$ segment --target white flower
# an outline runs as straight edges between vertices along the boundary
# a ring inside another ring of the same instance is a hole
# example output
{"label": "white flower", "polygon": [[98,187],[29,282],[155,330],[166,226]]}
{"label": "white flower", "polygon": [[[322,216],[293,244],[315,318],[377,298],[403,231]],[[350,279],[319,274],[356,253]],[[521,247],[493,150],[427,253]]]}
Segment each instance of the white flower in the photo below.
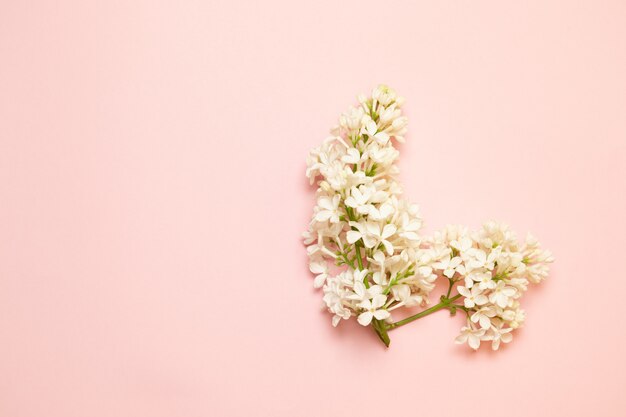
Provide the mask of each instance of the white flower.
{"label": "white flower", "polygon": [[482,329],[488,329],[491,325],[491,319],[497,314],[494,308],[490,306],[485,306],[476,311],[471,317],[471,321],[474,323],[478,323]]}
{"label": "white flower", "polygon": [[470,274],[468,274],[466,278],[469,278],[473,285],[473,282],[477,282],[479,287],[481,290],[492,289],[496,287],[496,282],[492,279],[493,277],[491,272],[473,272]]}
{"label": "white flower", "polygon": [[381,145],[385,145],[389,140],[389,136],[386,132],[379,131],[376,122],[370,119],[371,120],[367,121],[361,130],[361,133],[368,136],[368,137],[373,139]]}
{"label": "white flower", "polygon": [[389,202],[383,204],[378,208],[372,206],[369,211],[369,218],[373,220],[380,221],[384,221],[392,215],[394,211],[394,206]]}
{"label": "white flower", "polygon": [[335,162],[335,161],[339,156],[341,152],[333,141],[337,139],[333,137],[325,140],[321,146],[312,150],[307,157],[307,166],[306,175],[310,180],[310,184],[313,184],[317,176]]}
{"label": "white flower", "polygon": [[457,257],[451,258],[447,257],[433,265],[436,269],[443,270],[443,273],[446,277],[451,278],[455,275],[456,270],[460,265],[462,261],[461,257]]}
{"label": "white flower", "polygon": [[509,326],[514,329],[519,328],[524,323],[526,314],[523,309],[518,308],[514,310],[505,310],[502,314],[502,318],[506,320]]}
{"label": "white flower", "polygon": [[470,326],[464,326],[461,330],[460,335],[454,340],[458,344],[462,344],[467,342],[472,349],[476,350],[480,347],[481,339],[485,333],[485,329],[474,329]]}
{"label": "white flower", "polygon": [[335,314],[332,321],[333,325],[336,326],[341,318],[348,319],[352,314],[352,312],[342,304],[342,294],[344,290],[343,286],[340,280],[336,278],[329,278],[326,285],[323,287],[324,295],[323,299],[326,304],[329,311]]}
{"label": "white flower", "polygon": [[361,154],[358,149],[354,148],[350,148],[346,150],[346,155],[342,156],[341,160],[346,163],[353,164],[357,164],[361,162],[363,160],[365,160],[367,155],[361,155]]}
{"label": "white flower", "polygon": [[387,298],[384,294],[380,294],[375,296],[371,300],[366,300],[362,301],[358,306],[366,310],[358,316],[358,321],[360,325],[366,326],[370,324],[373,318],[375,318],[378,320],[383,320],[389,317],[390,313],[386,310],[380,308],[387,302]]}
{"label": "white flower", "polygon": [[342,174],[343,174],[343,181],[342,188],[349,188],[354,186],[358,186],[362,184],[367,184],[373,180],[365,174],[366,173],[360,170],[354,171],[347,167],[346,166]]}
{"label": "white flower", "polygon": [[[394,103],[379,111],[379,123],[384,126],[389,124],[400,118],[401,118],[401,111],[395,103]],[[396,125],[396,128],[400,126]]]}
{"label": "white flower", "polygon": [[398,285],[394,285],[391,289],[392,294],[394,299],[404,305],[408,307],[418,305],[422,303],[422,297],[419,295],[412,295],[410,286],[405,284]]}
{"label": "white flower", "polygon": [[476,249],[472,248],[468,250],[467,249],[466,253],[468,257],[466,264],[469,270],[481,268],[485,268],[491,271],[494,267],[494,262],[498,253],[497,251],[493,253],[488,257],[484,250]]}
{"label": "white flower", "polygon": [[354,283],[359,282],[363,283],[365,278],[369,272],[368,269],[364,269],[362,270],[356,270],[352,272]]}
{"label": "white flower", "polygon": [[[346,167],[338,161],[334,161],[333,163],[323,167],[320,170],[328,186],[334,191],[338,191],[343,189],[347,184],[347,176],[348,174],[345,169]],[[320,188],[324,188],[324,182],[320,182]]]}
{"label": "white flower", "polygon": [[449,245],[453,248],[457,249],[460,253],[463,253],[467,251],[472,247],[473,243],[473,241],[468,237],[464,236],[457,240],[452,240]]}
{"label": "white flower", "polygon": [[320,209],[317,213],[315,217],[316,221],[323,221],[330,220],[331,223],[335,223],[339,222],[339,218],[341,214],[339,211],[339,204],[341,200],[341,195],[336,195],[331,198],[326,196],[318,198],[318,205]]}
{"label": "white flower", "polygon": [[372,98],[374,102],[378,102],[384,106],[388,105],[398,98],[394,90],[385,85],[380,85],[372,91]]}
{"label": "white flower", "polygon": [[362,302],[360,301],[368,300],[382,293],[383,291],[382,287],[378,285],[374,285],[367,289],[365,285],[362,281],[355,281],[353,288],[353,293],[346,296],[347,299]]}
{"label": "white flower", "polygon": [[339,133],[336,131],[344,131],[346,134],[346,136],[352,137],[352,135],[359,133],[360,129],[365,113],[363,109],[359,107],[358,108],[350,107],[348,112],[342,114],[339,119],[339,126],[332,131],[335,133]]}
{"label": "white flower", "polygon": [[399,117],[392,121],[391,128],[387,128],[388,134],[396,140],[401,143],[405,142],[404,136],[403,136],[406,132],[406,127],[408,123],[408,119],[405,117]]}
{"label": "white flower", "polygon": [[392,269],[397,263],[401,261],[401,256],[397,255],[388,257],[386,257],[383,251],[377,250],[369,261],[374,265],[379,266],[379,270],[373,273],[372,280],[377,284],[381,285],[385,285],[388,283],[387,278],[387,274],[386,270]]}
{"label": "white flower", "polygon": [[388,224],[381,228],[381,226],[377,223],[371,222],[361,223],[352,221],[348,224],[358,230],[353,230],[347,232],[347,239],[348,243],[353,244],[362,238],[365,248],[372,248],[381,243],[384,247],[389,255],[393,255],[393,245],[387,239],[393,235],[397,230],[396,226],[392,224]]}
{"label": "white flower", "polygon": [[538,283],[547,277],[549,269],[548,263],[553,262],[553,258],[549,251],[543,251],[539,258],[535,259],[531,259],[527,260],[528,264],[526,268],[529,280],[534,283]]}
{"label": "white flower", "polygon": [[373,162],[382,165],[386,166],[392,164],[396,158],[398,158],[399,153],[396,149],[389,147],[380,147],[376,146],[372,146],[369,150],[369,156]]}
{"label": "white flower", "polygon": [[460,294],[464,296],[464,304],[466,308],[472,308],[477,305],[481,305],[486,304],[488,300],[487,296],[483,295],[481,289],[477,286],[475,286],[470,290],[460,285],[457,289]]}
{"label": "white flower", "polygon": [[498,282],[489,297],[490,302],[498,305],[499,307],[504,308],[509,304],[509,300],[517,293],[517,290],[513,287],[506,286],[505,281],[498,281]]}
{"label": "white flower", "polygon": [[417,241],[421,239],[417,233],[421,227],[422,223],[420,218],[412,217],[407,212],[403,212],[400,218],[401,223],[400,228],[401,229],[400,236],[407,239],[413,241]]}
{"label": "white flower", "polygon": [[347,299],[358,301],[362,301],[370,298],[366,287],[364,283],[360,281],[356,281],[353,285],[353,293],[346,296]]}
{"label": "white flower", "polygon": [[371,207],[373,207],[369,202],[371,195],[371,190],[367,187],[363,185],[357,187],[352,187],[350,191],[350,195],[345,199],[346,206],[356,209],[358,213],[363,214],[369,213]]}
{"label": "white flower", "polygon": [[314,288],[321,288],[324,284],[328,276],[328,263],[321,261],[323,262],[312,262],[310,265],[310,271],[315,274],[317,274],[314,281]]}
{"label": "white flower", "polygon": [[490,337],[492,341],[492,350],[498,350],[501,342],[504,343],[509,343],[513,339],[512,332],[513,328],[503,328],[504,323],[501,323],[497,326],[492,326],[490,333],[491,333]]}

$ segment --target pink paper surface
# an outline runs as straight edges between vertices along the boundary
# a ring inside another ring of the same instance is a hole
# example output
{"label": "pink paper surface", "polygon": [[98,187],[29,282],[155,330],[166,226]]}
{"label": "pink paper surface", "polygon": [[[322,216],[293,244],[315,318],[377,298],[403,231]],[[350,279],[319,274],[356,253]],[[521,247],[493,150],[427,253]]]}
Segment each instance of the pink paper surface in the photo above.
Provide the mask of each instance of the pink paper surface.
{"label": "pink paper surface", "polygon": [[[626,227],[626,3],[622,1],[474,1],[470,2],[276,1],[257,2],[223,1],[1,1],[0,12],[0,417],[202,416],[496,416],[626,416],[624,296],[626,284],[623,267]],[[386,350],[372,331],[347,322],[334,330],[313,287],[300,237],[311,214],[314,197],[304,175],[306,152],[324,139],[341,111],[382,81],[406,97],[409,135],[401,151],[401,177],[407,197],[420,204],[429,232],[452,222],[476,228],[488,218],[505,221],[522,236],[531,230],[556,257],[550,279],[523,297],[528,319],[511,344],[495,354],[487,347],[476,353],[452,343],[463,322],[442,312],[392,332],[392,347]]]}

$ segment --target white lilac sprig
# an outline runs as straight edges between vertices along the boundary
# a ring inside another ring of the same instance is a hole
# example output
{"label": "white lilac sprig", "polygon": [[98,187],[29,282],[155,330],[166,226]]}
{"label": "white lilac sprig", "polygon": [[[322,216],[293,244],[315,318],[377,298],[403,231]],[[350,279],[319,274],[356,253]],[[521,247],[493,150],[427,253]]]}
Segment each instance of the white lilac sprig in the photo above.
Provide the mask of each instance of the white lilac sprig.
{"label": "white lilac sprig", "polygon": [[[466,323],[456,341],[477,349],[483,341],[490,341],[493,349],[511,341],[513,330],[521,326],[525,317],[518,301],[530,283],[540,283],[548,275],[548,264],[553,261],[551,254],[541,249],[537,241],[529,236],[521,246],[515,236],[505,225],[488,221],[480,231],[472,232],[461,226],[449,226],[427,238],[419,234],[422,223],[418,207],[402,198],[400,185],[397,180],[398,169],[395,163],[399,154],[393,143],[404,141],[407,122],[401,111],[403,99],[385,85],[373,89],[371,97],[359,96],[359,105],[342,114],[331,136],[308,154],[306,174],[312,184],[317,183],[317,201],[309,227],[304,235],[311,271],[315,275],[314,286],[322,289],[325,306],[333,315],[332,322],[334,326],[353,317],[363,326],[372,326],[385,345],[390,346],[388,331],[443,309],[448,309],[452,315],[461,310],[466,316]],[[393,322],[392,312],[398,308],[429,305],[429,295],[438,279],[448,280],[448,290],[435,305],[409,317]]]}

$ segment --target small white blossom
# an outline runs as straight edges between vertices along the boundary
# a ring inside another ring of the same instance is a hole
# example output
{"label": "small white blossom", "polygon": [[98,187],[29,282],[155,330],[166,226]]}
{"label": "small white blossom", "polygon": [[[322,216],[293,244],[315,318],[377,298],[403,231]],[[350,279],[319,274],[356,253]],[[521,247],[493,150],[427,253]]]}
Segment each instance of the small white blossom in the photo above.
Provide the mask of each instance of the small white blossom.
{"label": "small white blossom", "polygon": [[474,329],[470,326],[466,326],[461,329],[461,333],[455,340],[456,343],[459,344],[467,343],[472,349],[476,350],[480,347],[481,339],[485,333],[485,329]]}
{"label": "small white blossom", "polygon": [[386,133],[378,130],[377,124],[372,120],[368,120],[362,129],[361,133],[366,135],[370,138],[374,139],[377,143],[381,145],[385,145],[389,140],[389,135]]}
{"label": "small white blossom", "polygon": [[517,292],[515,288],[506,285],[504,281],[499,281],[493,291],[490,295],[489,300],[493,303],[498,305],[499,307],[504,308],[508,305],[509,301]]}
{"label": "small white blossom", "polygon": [[472,246],[473,245],[473,241],[468,237],[467,236],[463,236],[457,240],[453,240],[450,242],[450,246],[455,249],[459,251],[460,253],[464,253],[468,251]]}
{"label": "small white blossom", "polygon": [[459,257],[455,257],[451,258],[446,258],[432,265],[436,268],[443,271],[443,275],[449,278],[453,277],[455,273],[457,268],[461,265],[462,259]]}
{"label": "small white blossom", "polygon": [[328,276],[328,264],[325,262],[319,261],[321,262],[312,262],[310,265],[310,269],[312,273],[317,274],[314,281],[314,288],[321,288],[324,284]]}
{"label": "small white blossom", "polygon": [[421,219],[415,216],[411,216],[408,212],[404,212],[400,217],[400,231],[401,229],[400,236],[412,241],[419,241],[420,239],[418,232],[422,225]]}
{"label": "small white blossom", "polygon": [[488,337],[492,340],[492,350],[498,350],[501,342],[504,343],[509,343],[513,338],[512,332],[514,328],[507,328],[503,327],[505,322],[501,322],[496,325],[491,327]]}
{"label": "small white blossom", "polygon": [[460,285],[457,289],[460,294],[464,296],[464,304],[466,308],[472,308],[477,305],[481,305],[485,304],[489,301],[487,297],[482,294],[482,290],[477,286],[475,286],[470,290]]}
{"label": "small white blossom", "polygon": [[358,230],[352,230],[347,233],[347,239],[348,243],[353,244],[361,239],[366,248],[372,248],[380,244],[382,244],[389,255],[393,255],[393,246],[389,240],[386,240],[395,233],[397,229],[395,225],[391,224],[387,224],[381,228],[380,224],[373,222],[362,223],[356,222],[349,222],[350,225]]}
{"label": "small white blossom", "polygon": [[422,296],[418,295],[412,295],[410,286],[405,284],[401,284],[392,286],[392,295],[395,300],[400,302],[399,306],[401,305],[409,307],[421,304],[423,300]]}
{"label": "small white blossom", "polygon": [[494,267],[495,254],[488,257],[484,251],[480,249],[472,249],[467,249],[466,253],[468,258],[466,264],[469,271],[480,268],[485,268],[491,271]]}
{"label": "small white blossom", "polygon": [[468,274],[466,278],[469,278],[473,284],[474,282],[478,283],[478,287],[482,290],[492,289],[495,288],[496,284],[491,273],[483,271],[475,272],[475,271],[470,274]]}
{"label": "small white blossom", "polygon": [[358,316],[358,321],[360,325],[366,326],[370,324],[373,318],[375,318],[378,320],[383,320],[389,317],[390,313],[386,310],[380,308],[386,303],[387,297],[381,294],[375,296],[370,300],[366,300],[362,301],[358,306],[365,310],[365,311]]}
{"label": "small white blossom", "polygon": [[318,206],[320,209],[317,213],[315,219],[318,221],[323,221],[330,220],[331,223],[335,223],[339,222],[339,218],[341,214],[339,210],[339,204],[341,200],[340,195],[336,195],[331,198],[329,197],[320,197],[318,200]]}
{"label": "small white blossom", "polygon": [[470,320],[474,323],[478,323],[482,329],[488,329],[491,325],[491,318],[495,317],[497,311],[491,306],[486,306],[476,310],[472,315]]}
{"label": "small white blossom", "polygon": [[368,214],[373,207],[369,201],[372,195],[372,190],[365,186],[366,185],[362,185],[358,187],[352,187],[350,191],[350,195],[345,199],[346,206],[356,209],[359,214]]}
{"label": "small white blossom", "polygon": [[365,160],[366,156],[367,155],[361,155],[361,154],[358,149],[354,148],[349,148],[344,156],[342,156],[341,160],[346,163],[351,164],[358,164],[363,160]]}
{"label": "small white blossom", "polygon": [[379,208],[373,207],[369,210],[369,218],[376,221],[384,221],[388,219],[394,212],[394,206],[389,202],[385,202],[387,203],[381,204]]}

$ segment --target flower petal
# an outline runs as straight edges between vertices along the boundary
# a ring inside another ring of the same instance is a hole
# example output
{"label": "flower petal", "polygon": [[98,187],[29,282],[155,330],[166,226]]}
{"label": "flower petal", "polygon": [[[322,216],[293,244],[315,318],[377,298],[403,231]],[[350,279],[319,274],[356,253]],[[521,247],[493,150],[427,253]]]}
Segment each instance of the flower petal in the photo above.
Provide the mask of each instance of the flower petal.
{"label": "flower petal", "polygon": [[327,276],[326,274],[321,274],[315,277],[314,284],[313,283],[314,288],[321,288],[324,284],[326,280]]}
{"label": "flower petal", "polygon": [[381,242],[385,248],[385,249],[389,256],[393,255],[394,249],[393,250],[393,246],[388,240],[384,240]]}
{"label": "flower petal", "polygon": [[486,329],[487,329],[491,326],[491,322],[488,316],[484,315],[481,315],[479,321],[481,328]]}
{"label": "flower petal", "polygon": [[367,311],[365,312],[364,312],[359,315],[357,320],[359,324],[363,326],[367,326],[371,323],[373,316],[372,312]]}
{"label": "flower petal", "polygon": [[457,289],[458,292],[465,297],[470,297],[471,295],[470,291],[465,287],[461,286],[460,285]]}
{"label": "flower petal", "polygon": [[372,303],[371,301],[372,307],[373,309],[377,309],[384,305],[387,300],[387,296],[382,294],[376,294],[372,299]]}
{"label": "flower petal", "polygon": [[346,236],[348,243],[353,244],[357,241],[362,238],[362,234],[360,232],[351,230],[352,231],[348,231]]}
{"label": "flower petal", "polygon": [[384,310],[380,309],[382,310],[377,310],[373,313],[374,317],[378,320],[384,320],[390,317],[390,313],[386,310]]}
{"label": "flower petal", "polygon": [[320,211],[316,214],[315,219],[317,221],[325,221],[329,219],[333,214],[333,212],[329,210],[324,210]]}
{"label": "flower petal", "polygon": [[328,269],[328,265],[324,262],[311,262],[309,266],[312,273],[317,274],[326,273]]}
{"label": "flower petal", "polygon": [[367,246],[368,250],[369,248],[373,248],[377,243],[377,240],[373,237],[368,235],[364,235],[366,236],[363,236],[363,242],[366,248]]}
{"label": "flower petal", "polygon": [[381,236],[384,240],[385,239],[391,236],[397,231],[397,227],[393,224],[387,224],[383,229]]}
{"label": "flower petal", "polygon": [[485,295],[481,294],[474,297],[474,302],[478,305],[483,305],[487,303],[488,302],[488,298]]}
{"label": "flower petal", "polygon": [[468,343],[471,348],[475,350],[477,350],[480,346],[480,339],[477,335],[471,334],[468,337]]}

